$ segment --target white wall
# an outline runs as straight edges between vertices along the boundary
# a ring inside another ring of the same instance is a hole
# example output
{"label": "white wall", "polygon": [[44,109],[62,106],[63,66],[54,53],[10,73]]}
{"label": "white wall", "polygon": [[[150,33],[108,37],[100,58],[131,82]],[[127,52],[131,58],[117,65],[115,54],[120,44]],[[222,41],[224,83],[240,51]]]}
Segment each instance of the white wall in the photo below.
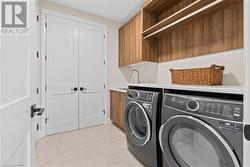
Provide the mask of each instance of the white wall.
{"label": "white wall", "polygon": [[225,67],[224,76],[224,85],[244,85],[244,62],[243,49],[237,49],[239,50],[234,50],[230,51],[207,55],[197,57],[193,58],[189,58],[180,60],[172,61],[164,63],[160,63],[159,66],[157,79],[156,83],[170,83],[171,81],[171,75],[169,71],[172,68],[183,68],[204,67],[208,67],[213,64],[226,66]]}
{"label": "white wall", "polygon": [[155,83],[157,79],[158,68],[158,64],[156,63],[146,62],[142,62],[140,63],[127,66],[121,68],[121,70],[123,74],[126,79],[127,82],[137,82],[137,73],[133,73],[133,74],[130,79],[130,71],[133,69],[137,69],[139,72],[139,77],[140,83]]}
{"label": "white wall", "polygon": [[[235,50],[206,55],[196,57],[192,58],[188,58],[180,60],[171,61],[162,63],[142,63],[130,66],[125,68],[129,71],[130,68],[134,68],[140,70],[140,80],[145,83],[150,83],[171,84],[171,74],[169,70],[172,68],[174,69],[204,67],[208,67],[213,64],[221,65],[225,66],[224,76],[224,80],[223,85],[238,85],[243,86],[245,81],[244,80],[244,63],[243,48]],[[127,79],[128,81],[128,75],[125,75]],[[124,71],[126,70],[121,70]]]}

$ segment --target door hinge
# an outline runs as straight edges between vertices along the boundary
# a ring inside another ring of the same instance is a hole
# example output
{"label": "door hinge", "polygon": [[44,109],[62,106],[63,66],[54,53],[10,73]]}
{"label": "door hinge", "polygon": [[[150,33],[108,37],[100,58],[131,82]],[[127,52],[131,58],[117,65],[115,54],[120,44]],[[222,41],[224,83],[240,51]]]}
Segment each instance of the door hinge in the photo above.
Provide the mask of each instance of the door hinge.
{"label": "door hinge", "polygon": [[45,124],[49,123],[48,122],[48,119],[50,118],[45,118]]}
{"label": "door hinge", "polygon": [[47,55],[45,55],[45,61],[47,61]]}
{"label": "door hinge", "polygon": [[47,91],[47,84],[45,87],[45,91]]}
{"label": "door hinge", "polygon": [[37,88],[36,91],[37,94],[39,94],[39,88]]}
{"label": "door hinge", "polygon": [[37,23],[39,20],[39,15],[37,15]]}
{"label": "door hinge", "polygon": [[47,22],[45,22],[45,28],[47,28]]}
{"label": "door hinge", "polygon": [[106,61],[104,59],[104,65],[106,65]]}
{"label": "door hinge", "polygon": [[105,116],[106,111],[107,110],[104,110],[102,111]]}
{"label": "door hinge", "polygon": [[104,39],[106,39],[106,36],[104,34]]}
{"label": "door hinge", "polygon": [[39,52],[37,50],[37,58],[39,58]]}
{"label": "door hinge", "polygon": [[106,89],[106,85],[104,83],[104,89]]}

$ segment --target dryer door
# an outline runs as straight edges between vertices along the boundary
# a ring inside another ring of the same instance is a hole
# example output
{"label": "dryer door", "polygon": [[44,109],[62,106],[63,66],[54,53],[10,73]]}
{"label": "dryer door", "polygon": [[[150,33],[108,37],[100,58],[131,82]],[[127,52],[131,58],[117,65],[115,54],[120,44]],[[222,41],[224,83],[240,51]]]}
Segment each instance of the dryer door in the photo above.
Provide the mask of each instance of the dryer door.
{"label": "dryer door", "polygon": [[137,102],[133,101],[131,101],[126,105],[125,112],[125,125],[127,133],[127,135],[132,142],[136,145],[139,146],[143,146],[147,144],[150,139],[151,134],[151,130],[150,121],[148,117],[147,113],[142,105]]}
{"label": "dryer door", "polygon": [[233,167],[241,167],[232,149],[222,136],[209,125],[201,120],[191,116],[179,115],[171,118],[160,128],[159,137],[161,148],[166,160],[171,164],[171,167]]}

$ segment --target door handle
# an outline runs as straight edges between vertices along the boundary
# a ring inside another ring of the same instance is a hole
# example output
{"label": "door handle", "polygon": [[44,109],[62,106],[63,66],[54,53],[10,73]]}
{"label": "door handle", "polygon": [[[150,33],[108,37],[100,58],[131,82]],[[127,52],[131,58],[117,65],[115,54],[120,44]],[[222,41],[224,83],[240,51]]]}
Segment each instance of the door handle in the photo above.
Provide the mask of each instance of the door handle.
{"label": "door handle", "polygon": [[246,140],[250,141],[250,125],[245,125],[244,129],[244,133]]}
{"label": "door handle", "polygon": [[72,89],[69,90],[75,91],[79,90],[77,89],[79,88],[75,87]]}
{"label": "door handle", "polygon": [[31,118],[33,118],[37,112],[38,117],[39,116],[40,116],[44,113],[45,109],[46,108],[36,108],[36,104],[33,104],[31,107]]}
{"label": "door handle", "polygon": [[80,87],[80,91],[86,91],[87,89],[88,88]]}

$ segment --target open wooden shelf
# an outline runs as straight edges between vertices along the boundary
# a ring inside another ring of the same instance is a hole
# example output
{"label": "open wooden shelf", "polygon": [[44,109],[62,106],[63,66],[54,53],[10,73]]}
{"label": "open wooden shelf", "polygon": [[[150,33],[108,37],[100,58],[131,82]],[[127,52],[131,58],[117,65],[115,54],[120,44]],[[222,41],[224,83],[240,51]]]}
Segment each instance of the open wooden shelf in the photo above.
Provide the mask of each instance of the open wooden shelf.
{"label": "open wooden shelf", "polygon": [[162,9],[170,4],[175,1],[177,0],[152,0],[144,6],[143,9],[148,11],[149,12],[160,12],[160,9]]}
{"label": "open wooden shelf", "polygon": [[[233,0],[197,0],[173,14],[159,22],[155,21],[157,23],[152,26],[148,28],[144,31],[143,32],[144,39],[157,36],[179,26],[184,24],[191,19],[193,19],[204,15],[212,12],[229,4],[233,2]],[[146,12],[152,11],[156,12],[156,7],[159,7],[159,4],[162,5],[163,0],[154,0],[142,9],[148,11]],[[172,1],[170,0],[167,4],[171,3]]]}

